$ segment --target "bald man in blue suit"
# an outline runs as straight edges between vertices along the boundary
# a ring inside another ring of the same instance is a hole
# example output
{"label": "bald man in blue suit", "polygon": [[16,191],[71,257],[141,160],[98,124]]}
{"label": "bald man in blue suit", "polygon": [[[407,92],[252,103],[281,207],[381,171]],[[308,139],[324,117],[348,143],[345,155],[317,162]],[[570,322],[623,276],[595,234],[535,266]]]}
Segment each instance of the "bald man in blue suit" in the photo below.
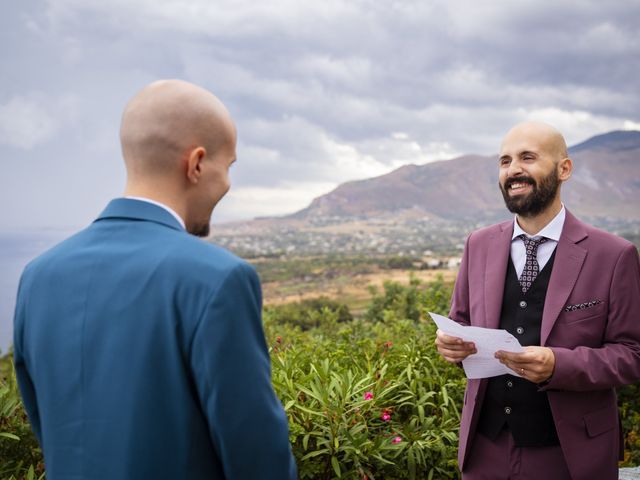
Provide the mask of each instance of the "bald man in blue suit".
{"label": "bald man in blue suit", "polygon": [[288,439],[287,418],[271,386],[269,357],[261,322],[261,288],[254,268],[225,250],[195,238],[207,235],[212,209],[229,189],[228,169],[235,159],[236,131],[228,111],[212,93],[186,82],[171,80],[151,83],[129,102],[122,117],[121,141],[127,172],[126,197],[113,200],[92,225],[30,263],[21,277],[15,316],[15,367],[27,412],[44,454],[48,480],[69,479],[141,480],[146,479],[295,479],[296,467]]}

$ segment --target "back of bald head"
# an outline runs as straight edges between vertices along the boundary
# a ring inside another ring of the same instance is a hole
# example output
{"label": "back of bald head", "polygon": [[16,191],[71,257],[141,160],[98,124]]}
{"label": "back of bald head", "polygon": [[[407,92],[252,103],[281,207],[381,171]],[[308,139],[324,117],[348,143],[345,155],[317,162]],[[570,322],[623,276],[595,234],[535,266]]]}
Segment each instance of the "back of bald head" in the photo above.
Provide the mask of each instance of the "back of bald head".
{"label": "back of bald head", "polygon": [[565,140],[562,134],[554,127],[546,123],[533,121],[528,121],[517,124],[508,132],[503,141],[503,146],[515,138],[524,140],[534,142],[541,148],[545,150],[549,153],[558,161],[568,158],[568,152]]}
{"label": "back of bald head", "polygon": [[167,174],[177,171],[180,166],[180,159],[192,149],[202,145],[210,154],[227,142],[234,127],[230,115],[220,100],[210,92],[196,85],[180,80],[164,80],[151,83],[130,100],[125,108],[121,122],[120,135],[122,151],[129,176],[144,177]]}

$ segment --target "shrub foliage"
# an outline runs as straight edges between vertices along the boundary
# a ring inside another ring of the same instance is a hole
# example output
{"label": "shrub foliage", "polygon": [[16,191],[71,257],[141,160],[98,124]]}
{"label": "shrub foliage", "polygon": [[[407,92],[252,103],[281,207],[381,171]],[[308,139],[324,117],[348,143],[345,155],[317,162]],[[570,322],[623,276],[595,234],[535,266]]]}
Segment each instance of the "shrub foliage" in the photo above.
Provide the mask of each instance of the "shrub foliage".
{"label": "shrub foliage", "polygon": [[[363,318],[353,318],[347,306],[325,298],[286,306],[266,308],[264,313],[265,331],[271,350],[274,387],[288,415],[292,447],[298,462],[301,479],[430,479],[459,478],[456,459],[459,416],[465,381],[460,369],[441,360],[434,347],[435,327],[425,318],[427,310],[447,314],[452,286],[440,279],[426,285],[413,278],[407,286],[391,282],[385,283],[382,292],[375,292]],[[0,479],[42,479],[44,469],[40,450],[28,424],[18,393],[9,356],[0,360]],[[619,390],[620,408],[625,436],[625,467],[640,464],[640,383]]]}
{"label": "shrub foliage", "polygon": [[0,479],[19,479],[32,480],[44,475],[44,465],[42,461],[42,454],[35,437],[30,428],[27,417],[21,402],[12,363],[9,356],[0,359]]}

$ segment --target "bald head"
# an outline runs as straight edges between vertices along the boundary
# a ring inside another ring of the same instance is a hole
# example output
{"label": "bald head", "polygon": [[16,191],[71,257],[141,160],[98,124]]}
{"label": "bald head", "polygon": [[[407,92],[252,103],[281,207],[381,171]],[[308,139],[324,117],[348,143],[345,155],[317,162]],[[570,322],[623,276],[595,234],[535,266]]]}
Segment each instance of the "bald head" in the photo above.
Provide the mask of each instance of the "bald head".
{"label": "bald head", "polygon": [[502,143],[499,159],[499,185],[507,208],[512,212],[517,214],[520,225],[528,233],[537,232],[561,210],[562,204],[560,196],[561,184],[570,178],[572,170],[572,162],[568,157],[566,143],[561,133],[550,125],[539,122],[525,122],[517,125],[508,132]]}
{"label": "bald head", "polygon": [[142,178],[167,174],[179,169],[180,161],[193,147],[202,146],[209,152],[213,152],[222,144],[230,140],[235,134],[235,128],[228,112],[222,103],[209,91],[187,82],[178,80],[162,80],[150,84],[137,94],[127,105],[123,113],[120,132],[122,150],[129,177]]}
{"label": "bald head", "polygon": [[524,150],[534,151],[538,150],[543,151],[552,156],[555,160],[559,161],[568,157],[566,142],[562,134],[554,127],[546,123],[529,121],[518,124],[509,131],[502,142],[502,150],[509,146],[518,146]]}

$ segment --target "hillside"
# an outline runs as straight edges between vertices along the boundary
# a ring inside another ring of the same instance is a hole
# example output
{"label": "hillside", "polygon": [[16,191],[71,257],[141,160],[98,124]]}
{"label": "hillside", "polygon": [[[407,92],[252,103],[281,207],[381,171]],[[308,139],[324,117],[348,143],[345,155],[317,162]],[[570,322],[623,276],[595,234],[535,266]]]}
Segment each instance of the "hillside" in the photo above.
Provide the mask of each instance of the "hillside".
{"label": "hillside", "polygon": [[[505,213],[503,201],[497,186],[497,161],[495,156],[466,155],[455,159],[420,165],[408,165],[382,176],[343,184],[327,194],[317,198],[306,208],[292,215],[295,219],[310,219],[316,217],[378,217],[409,210],[426,217],[454,220],[503,218]],[[580,216],[629,219],[640,220],[640,131],[617,131],[594,137],[569,149],[574,163],[573,178],[563,186],[563,197],[568,208]]]}
{"label": "hillside", "polygon": [[[402,255],[419,256],[431,252],[441,258],[460,253],[466,234],[475,228],[512,217],[504,205],[497,183],[497,156],[466,155],[455,159],[420,165],[407,165],[379,177],[342,184],[332,191],[313,200],[307,208],[287,216],[216,225],[211,240],[244,256],[319,255],[343,254],[354,255]],[[563,199],[567,208],[584,220],[623,236],[640,246],[640,131],[616,131],[594,137],[570,148],[570,155],[574,162],[574,175],[563,187]]]}

